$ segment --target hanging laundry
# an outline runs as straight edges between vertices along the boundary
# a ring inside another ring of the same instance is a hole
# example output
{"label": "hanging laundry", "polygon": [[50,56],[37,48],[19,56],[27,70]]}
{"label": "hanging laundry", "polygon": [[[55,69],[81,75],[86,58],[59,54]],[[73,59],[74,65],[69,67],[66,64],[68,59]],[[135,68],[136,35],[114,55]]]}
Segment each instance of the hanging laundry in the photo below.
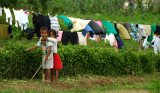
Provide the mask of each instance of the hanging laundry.
{"label": "hanging laundry", "polygon": [[10,25],[12,25],[12,19],[13,21],[12,16],[10,10],[4,7],[4,11],[6,15],[6,21],[8,24],[8,20],[10,17]]}
{"label": "hanging laundry", "polygon": [[111,46],[113,46],[114,38],[115,38],[114,34],[111,33],[110,35],[106,35],[104,42],[106,43],[106,41],[109,41]]}
{"label": "hanging laundry", "polygon": [[20,15],[20,19],[21,31],[28,29],[27,28],[27,26],[29,23],[28,17],[22,9],[21,8],[19,13]]}
{"label": "hanging laundry", "polygon": [[12,26],[10,24],[8,27],[8,33],[11,34],[12,32]]}
{"label": "hanging laundry", "polygon": [[102,23],[100,19],[99,21],[96,21],[97,24],[102,27]]}
{"label": "hanging laundry", "polygon": [[8,32],[8,28],[9,26],[4,24],[0,24],[0,39],[9,39],[10,36]]}
{"label": "hanging laundry", "polygon": [[131,24],[127,23],[122,23],[122,24],[126,29],[127,30],[129,35],[130,35],[130,30],[129,25]]}
{"label": "hanging laundry", "polygon": [[2,16],[2,7],[0,7],[0,16]]}
{"label": "hanging laundry", "polygon": [[32,20],[35,28],[35,32],[39,38],[40,36],[40,28],[43,27],[47,27],[49,31],[51,28],[51,24],[50,19],[48,15],[46,16],[41,14],[35,15],[33,12],[32,15],[33,13],[33,17]]}
{"label": "hanging laundry", "polygon": [[151,35],[149,36],[148,37],[147,41],[150,42],[153,40],[153,35],[156,30],[156,25],[151,25]]}
{"label": "hanging laundry", "polygon": [[20,12],[21,11],[13,10],[15,17],[15,26],[18,27],[18,22],[20,27],[21,26],[20,21]]}
{"label": "hanging laundry", "polygon": [[87,26],[83,29],[82,34],[83,36],[87,36],[86,35],[89,31],[90,37],[94,38],[93,37],[93,36],[95,33],[92,28],[88,25],[85,25]]}
{"label": "hanging laundry", "polygon": [[35,29],[29,28],[28,28],[25,30],[23,31],[29,33],[29,35],[28,39],[32,39],[33,35],[34,37]]}
{"label": "hanging laundry", "polygon": [[160,26],[156,26],[156,31],[153,33],[160,35]]}
{"label": "hanging laundry", "polygon": [[141,51],[145,50],[145,47],[143,45],[145,39],[141,39],[143,40],[139,40],[139,51]]}
{"label": "hanging laundry", "polygon": [[118,48],[118,44],[116,38],[114,38],[113,46],[115,46],[115,50],[116,52]]}
{"label": "hanging laundry", "polygon": [[60,41],[61,41],[62,37],[63,31],[58,31],[58,35],[57,40]]}
{"label": "hanging laundry", "polygon": [[110,45],[115,47],[115,51],[117,51],[118,47],[117,41],[114,35],[114,34],[111,33],[110,35],[106,35],[105,40],[104,38],[105,42],[105,44],[107,39],[110,43]]}
{"label": "hanging laundry", "polygon": [[27,10],[25,10],[25,15],[26,13],[28,17],[29,15],[29,11]]}
{"label": "hanging laundry", "polygon": [[106,35],[110,35],[111,33],[115,35],[116,39],[119,39],[119,36],[113,25],[109,22],[105,21],[102,21],[102,23],[107,29],[106,33],[108,34]]}
{"label": "hanging laundry", "polygon": [[86,26],[91,20],[84,20],[82,19],[69,17],[69,18],[72,22],[73,23],[73,27],[70,31],[72,32],[81,30],[85,28]]}
{"label": "hanging laundry", "polygon": [[138,24],[139,37],[139,40],[142,40],[146,38],[145,32],[143,26],[144,25]]}
{"label": "hanging laundry", "polygon": [[134,25],[135,24],[130,24],[132,30],[132,34],[131,34],[134,40],[135,40],[139,39],[137,37],[137,30]]}
{"label": "hanging laundry", "polygon": [[93,20],[92,20],[89,18],[85,19],[87,20],[91,20],[88,25],[92,28],[96,35],[103,34],[105,34],[106,33],[104,29],[100,26]]}
{"label": "hanging laundry", "polygon": [[[119,37],[118,39],[116,38],[118,46],[118,49],[125,49],[126,48],[120,36]],[[114,25],[116,30],[118,34],[119,32],[119,31],[117,27],[117,24],[115,22]]]}
{"label": "hanging laundry", "polygon": [[148,37],[147,35],[146,38],[144,40],[143,44],[144,50],[148,48],[149,48],[149,44],[151,44],[147,41]]}
{"label": "hanging laundry", "polygon": [[63,45],[67,45],[70,39],[72,45],[78,44],[78,37],[77,32],[63,31],[62,38],[62,43]]}
{"label": "hanging laundry", "polygon": [[99,36],[101,39],[105,39],[106,35],[107,34],[99,34]]}
{"label": "hanging laundry", "polygon": [[67,25],[69,30],[71,30],[73,28],[73,24],[71,20],[65,16],[63,15],[62,15],[58,16],[58,17],[65,20],[64,23],[65,24]]}
{"label": "hanging laundry", "polygon": [[47,27],[49,31],[51,28],[51,23],[50,19],[48,15],[46,16],[41,14],[37,15],[40,16],[43,21],[43,27]]}
{"label": "hanging laundry", "polygon": [[35,29],[35,32],[39,38],[40,36],[40,28],[43,27],[44,23],[43,25],[43,21],[40,16],[39,14],[38,16],[33,13],[31,14],[33,14],[33,18],[32,19]]}
{"label": "hanging laundry", "polygon": [[151,25],[143,25],[143,26],[146,36],[150,36],[151,34]]}
{"label": "hanging laundry", "polygon": [[130,39],[130,35],[129,35],[127,30],[126,29],[121,23],[117,23],[117,27],[119,31],[119,36],[120,34],[121,39],[129,40]]}
{"label": "hanging laundry", "polygon": [[78,44],[81,45],[87,45],[87,37],[82,35],[82,32],[77,32],[78,38]]}
{"label": "hanging laundry", "polygon": [[154,52],[157,56],[158,52],[160,52],[160,40],[159,36],[157,37],[158,36],[154,36],[152,42],[154,43],[153,48],[154,46]]}
{"label": "hanging laundry", "polygon": [[[102,40],[103,39],[106,37],[106,33],[102,34],[99,34],[99,36]],[[99,21],[96,21],[97,24],[102,27],[102,23],[100,19]]]}
{"label": "hanging laundry", "polygon": [[99,35],[94,35],[95,41],[98,42],[100,41],[100,39]]}
{"label": "hanging laundry", "polygon": [[117,24],[115,22],[114,25],[115,30],[118,34],[119,36],[119,31],[117,27]]}
{"label": "hanging laundry", "polygon": [[118,49],[125,49],[126,48],[120,36],[119,37],[118,41],[117,39]]}
{"label": "hanging laundry", "polygon": [[59,24],[57,16],[51,17],[53,16],[50,16],[51,28],[52,29],[56,31],[60,31],[61,29],[60,25]]}

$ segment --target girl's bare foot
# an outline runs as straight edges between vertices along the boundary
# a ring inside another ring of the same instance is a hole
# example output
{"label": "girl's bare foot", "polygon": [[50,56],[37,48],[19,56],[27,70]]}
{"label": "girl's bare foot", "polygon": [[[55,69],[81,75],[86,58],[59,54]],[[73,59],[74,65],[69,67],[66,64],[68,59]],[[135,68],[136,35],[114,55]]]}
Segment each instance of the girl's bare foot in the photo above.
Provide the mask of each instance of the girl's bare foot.
{"label": "girl's bare foot", "polygon": [[55,79],[53,83],[58,84],[58,81],[56,80]]}
{"label": "girl's bare foot", "polygon": [[46,81],[43,80],[40,82],[44,83]]}
{"label": "girl's bare foot", "polygon": [[50,83],[52,81],[48,80],[43,81],[46,83]]}
{"label": "girl's bare foot", "polygon": [[51,81],[53,84],[55,80],[51,80]]}

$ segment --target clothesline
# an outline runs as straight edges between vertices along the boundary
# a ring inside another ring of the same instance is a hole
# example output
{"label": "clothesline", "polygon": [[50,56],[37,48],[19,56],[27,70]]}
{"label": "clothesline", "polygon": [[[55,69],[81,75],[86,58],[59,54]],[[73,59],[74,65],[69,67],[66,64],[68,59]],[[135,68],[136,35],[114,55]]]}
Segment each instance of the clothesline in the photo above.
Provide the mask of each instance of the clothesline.
{"label": "clothesline", "polygon": [[[58,18],[65,19],[64,24],[66,24],[70,32],[63,31],[62,38],[62,44],[67,45],[66,41],[63,40],[63,38],[67,39],[67,43],[69,39],[71,42],[75,42],[76,41],[71,41],[74,40],[84,42],[86,42],[86,39],[83,39],[82,36],[82,34],[84,38],[86,38],[87,33],[89,32],[91,38],[98,38],[95,40],[99,41],[98,36],[100,36],[105,40],[106,40],[110,41],[110,45],[113,46],[114,44],[115,48],[122,49],[123,46],[125,46],[122,40],[127,40],[131,39],[130,34],[135,39],[133,40],[137,40],[141,41],[140,38],[143,37],[142,39],[145,39],[143,45],[146,49],[147,42],[146,44],[146,41],[151,42],[153,38],[153,33],[157,31],[159,35],[160,33],[160,26],[143,25],[142,24],[138,25],[138,23],[136,26],[132,24],[130,26],[129,23],[116,23],[114,20],[114,26],[112,25],[110,21],[96,21],[89,18],[85,19],[76,18],[63,16],[64,15],[56,16],[51,16],[50,17],[49,12],[47,16],[39,13],[37,16],[32,10],[33,17],[32,20],[35,27],[35,33],[39,36],[40,36],[39,33],[41,27],[44,26],[48,27],[49,31],[51,29],[58,31],[57,36],[58,36],[61,29],[60,24],[59,26]],[[28,15],[29,17],[29,10],[25,11],[21,9],[20,10],[16,10],[12,9],[14,13],[15,17],[15,26],[18,27],[18,22],[21,27],[21,29],[22,31],[31,32],[29,27],[28,29],[27,25],[29,24]],[[11,10],[4,7],[5,8],[3,8],[6,14],[6,21],[7,23],[9,18],[10,20],[10,25],[12,25],[12,21],[13,19],[10,11]],[[102,27],[103,24],[107,30],[106,32]],[[0,8],[0,17],[2,14],[2,8]],[[78,31],[81,30],[82,30],[81,34],[74,31]],[[139,33],[137,32],[142,33],[143,31],[143,34],[136,35]],[[130,28],[132,31],[132,33],[130,33]],[[73,33],[74,32],[77,34],[72,35]],[[84,43],[84,45],[87,45],[87,43]],[[73,43],[76,44],[78,44],[77,43]],[[116,43],[117,41],[117,45]]]}

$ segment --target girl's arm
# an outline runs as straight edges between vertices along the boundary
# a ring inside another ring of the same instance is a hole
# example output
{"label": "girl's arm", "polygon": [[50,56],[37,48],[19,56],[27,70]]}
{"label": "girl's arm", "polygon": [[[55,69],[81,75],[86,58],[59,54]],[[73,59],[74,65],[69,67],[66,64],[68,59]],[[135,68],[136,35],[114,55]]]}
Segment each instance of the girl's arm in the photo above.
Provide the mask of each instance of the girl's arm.
{"label": "girl's arm", "polygon": [[45,60],[48,60],[48,56],[50,55],[51,51],[51,46],[50,46],[47,54],[45,58]]}
{"label": "girl's arm", "polygon": [[39,40],[36,46],[26,49],[28,50],[32,50],[36,49],[41,46],[41,41]]}
{"label": "girl's arm", "polygon": [[45,39],[53,43],[57,43],[57,39],[53,38],[47,38]]}
{"label": "girl's arm", "polygon": [[35,47],[27,48],[27,50],[33,50],[38,48],[38,46],[33,46]]}

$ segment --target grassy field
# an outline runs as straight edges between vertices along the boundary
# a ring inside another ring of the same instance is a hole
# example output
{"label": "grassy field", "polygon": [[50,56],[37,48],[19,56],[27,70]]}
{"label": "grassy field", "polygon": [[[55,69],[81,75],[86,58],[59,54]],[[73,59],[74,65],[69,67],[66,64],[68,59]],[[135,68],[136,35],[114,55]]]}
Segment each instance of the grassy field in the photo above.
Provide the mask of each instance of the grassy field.
{"label": "grassy field", "polygon": [[[108,93],[138,93],[136,92],[142,93],[155,92],[159,91],[160,83],[158,79],[159,73],[152,73],[154,74],[138,75],[137,76],[131,75],[114,77],[104,76],[85,75],[81,76],[81,75],[74,77],[60,78],[58,84],[47,83],[41,83],[41,80],[34,80],[33,82],[29,82],[29,80],[9,80],[1,79],[0,82],[0,92],[5,93],[45,93],[51,93],[55,92],[60,93],[64,92],[65,93],[72,93],[70,92],[79,93],[101,93],[99,92]],[[112,24],[114,22],[112,21],[121,22],[128,22],[138,24],[160,25],[160,21],[156,20],[160,18],[160,16],[148,13],[149,14],[131,14],[121,15],[121,14],[117,12],[117,13],[109,15],[108,13],[101,15],[103,14],[88,14],[90,15],[84,14],[63,14],[63,15],[71,17],[84,18],[91,18],[97,20],[102,20],[106,21],[110,20]],[[31,43],[35,45],[37,43],[38,39],[39,38],[35,37],[31,40],[28,40],[24,38],[20,39],[15,38],[13,39],[3,40],[5,39],[0,39],[0,49],[3,49],[3,47],[8,45],[8,43],[13,42],[21,42],[21,44],[24,44]],[[110,46],[108,42],[106,43],[102,40],[98,43],[94,41],[88,40],[88,44],[87,46],[88,48],[93,47],[106,48],[115,48],[111,46]],[[127,48],[138,52],[139,48],[139,44],[131,39],[132,40],[123,40],[123,41]],[[67,29],[66,25],[64,25],[63,20],[60,19],[59,21],[63,31],[66,31]],[[34,27],[31,20],[32,19],[32,15],[29,17],[30,21],[29,27],[33,28]],[[20,30],[19,28],[15,30],[19,30],[18,34],[13,28],[13,32],[18,38],[19,36]],[[149,51],[153,51],[153,47],[146,50]],[[61,41],[58,45],[62,46]],[[62,14],[57,14],[60,15]]]}
{"label": "grassy field", "polygon": [[159,73],[155,73],[151,74],[148,74],[136,76],[132,75],[121,76],[115,77],[104,76],[86,75],[82,75],[84,76],[79,75],[75,77],[72,77],[60,78],[58,84],[48,83],[41,83],[41,80],[34,80],[31,82],[28,80],[1,80],[0,83],[0,92],[5,93],[55,93],[53,92],[60,93],[83,93],[146,93],[158,91],[160,90],[159,87],[160,83],[159,78]]}

